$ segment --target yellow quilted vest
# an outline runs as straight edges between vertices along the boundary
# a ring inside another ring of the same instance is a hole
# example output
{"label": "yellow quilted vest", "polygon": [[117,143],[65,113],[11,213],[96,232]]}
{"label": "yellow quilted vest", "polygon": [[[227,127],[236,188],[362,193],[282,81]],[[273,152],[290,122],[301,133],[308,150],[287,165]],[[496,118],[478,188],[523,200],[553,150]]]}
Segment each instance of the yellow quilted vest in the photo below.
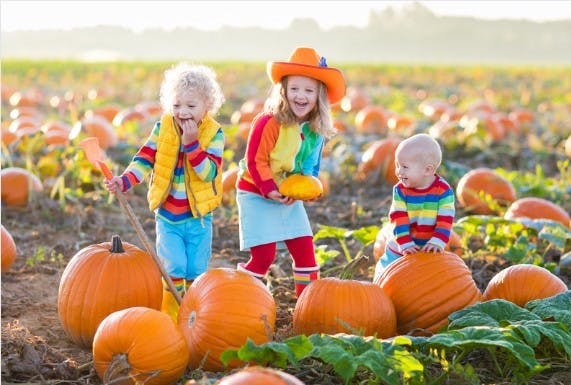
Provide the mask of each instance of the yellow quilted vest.
{"label": "yellow quilted vest", "polygon": [[[180,147],[180,133],[172,115],[164,114],[161,118],[161,125],[158,138],[156,155],[148,193],[149,208],[152,212],[165,201],[171,188],[171,185]],[[190,164],[185,158],[184,168],[185,172],[185,182],[189,204],[194,217],[201,217],[210,212],[220,205],[222,197],[222,175],[220,171],[213,181],[207,182],[200,179]],[[204,151],[221,126],[211,117],[206,115],[198,128],[198,143]]]}

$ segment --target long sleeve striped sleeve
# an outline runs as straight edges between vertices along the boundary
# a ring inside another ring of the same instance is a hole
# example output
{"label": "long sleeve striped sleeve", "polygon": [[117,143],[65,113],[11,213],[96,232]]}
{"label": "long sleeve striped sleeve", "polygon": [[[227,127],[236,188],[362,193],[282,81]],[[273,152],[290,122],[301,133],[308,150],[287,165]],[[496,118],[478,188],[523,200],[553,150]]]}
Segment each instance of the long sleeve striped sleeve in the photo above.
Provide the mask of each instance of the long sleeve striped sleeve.
{"label": "long sleeve striped sleeve", "polygon": [[160,129],[160,122],[157,122],[154,127],[151,133],[144,143],[137,152],[124,172],[121,176],[123,181],[123,192],[127,191],[135,185],[141,183],[153,169],[157,147],[158,134]]}
{"label": "long sleeve striped sleeve", "polygon": [[224,147],[224,137],[222,129],[220,128],[205,150],[202,150],[199,145],[198,140],[185,146],[184,150],[189,162],[198,176],[204,181],[211,181],[221,172],[222,162],[222,155]]}

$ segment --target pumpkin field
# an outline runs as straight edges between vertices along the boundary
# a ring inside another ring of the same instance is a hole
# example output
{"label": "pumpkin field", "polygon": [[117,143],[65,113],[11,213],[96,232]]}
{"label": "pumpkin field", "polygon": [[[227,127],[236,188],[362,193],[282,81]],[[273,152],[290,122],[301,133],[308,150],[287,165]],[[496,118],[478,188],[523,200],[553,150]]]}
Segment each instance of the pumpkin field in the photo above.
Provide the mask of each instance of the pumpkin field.
{"label": "pumpkin field", "polygon": [[[304,203],[313,229],[321,276],[296,299],[290,255],[281,249],[263,282],[235,270],[237,263],[248,261],[249,253],[240,251],[234,186],[237,164],[244,153],[251,120],[261,111],[270,86],[264,63],[207,63],[215,69],[226,99],[216,118],[225,132],[223,204],[214,213],[213,252],[209,269],[186,292],[176,324],[160,311],[161,276],[118,200],[104,189],[102,173],[88,161],[79,143],[87,137],[97,137],[112,173],[121,174],[162,113],[157,96],[164,72],[173,62],[123,62],[103,63],[3,60],[1,93],[1,213],[2,237],[1,312],[1,382],[36,384],[258,384],[571,384],[571,80],[569,68],[529,67],[375,65],[340,65],[348,84],[345,98],[331,108],[338,134],[326,142],[321,163],[322,198]],[[444,253],[416,253],[397,260],[373,281],[374,267],[392,230],[387,217],[394,182],[394,151],[400,141],[416,133],[428,133],[441,143],[444,158],[439,172],[455,190],[456,210],[451,240]],[[124,195],[154,247],[155,223],[147,204],[145,182]],[[120,272],[107,261],[114,255],[132,255],[132,264]],[[78,257],[100,254],[90,266]]]}

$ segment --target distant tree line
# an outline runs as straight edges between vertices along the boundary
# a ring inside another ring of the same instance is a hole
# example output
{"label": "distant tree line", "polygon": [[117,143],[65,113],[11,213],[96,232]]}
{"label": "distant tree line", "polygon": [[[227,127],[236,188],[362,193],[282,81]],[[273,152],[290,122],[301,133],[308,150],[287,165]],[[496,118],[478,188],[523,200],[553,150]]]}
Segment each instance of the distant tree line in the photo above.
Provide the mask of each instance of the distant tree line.
{"label": "distant tree line", "polygon": [[324,31],[313,18],[295,19],[286,29],[276,30],[252,28],[223,27],[214,31],[205,31],[190,27],[171,30],[149,29],[139,33],[116,26],[104,26],[56,31],[2,32],[2,58],[72,59],[165,60],[223,60],[260,61],[287,56],[293,47],[299,45],[310,45],[327,54],[331,62],[366,63],[439,64],[550,65],[565,66],[571,64],[571,20],[546,22],[542,23],[522,20],[485,20],[466,17],[438,17],[421,4],[417,4],[397,12],[392,7],[370,13],[368,25],[364,28],[350,27],[335,27]]}

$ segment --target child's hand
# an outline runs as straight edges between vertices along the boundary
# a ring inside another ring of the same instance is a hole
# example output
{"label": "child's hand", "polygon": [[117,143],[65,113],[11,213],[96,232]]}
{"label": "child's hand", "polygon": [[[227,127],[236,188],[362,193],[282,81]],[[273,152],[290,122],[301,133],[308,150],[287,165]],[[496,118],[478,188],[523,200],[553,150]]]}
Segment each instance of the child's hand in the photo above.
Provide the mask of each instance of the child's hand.
{"label": "child's hand", "polygon": [[123,181],[121,177],[119,176],[113,176],[112,178],[108,180],[106,179],[104,183],[106,187],[109,192],[114,193],[119,189],[119,191],[122,191],[124,186],[123,185]]}
{"label": "child's hand", "polygon": [[274,190],[267,194],[268,199],[270,199],[284,204],[289,205],[293,204],[295,201],[295,199],[289,197],[283,196],[278,190]]}
{"label": "child's hand", "polygon": [[420,251],[420,248],[416,245],[409,247],[401,251],[403,255],[411,254],[416,252]]}
{"label": "child's hand", "polygon": [[433,244],[428,243],[423,246],[422,251],[431,252],[440,253],[443,251],[441,247],[438,246]]}
{"label": "child's hand", "polygon": [[190,119],[186,119],[179,122],[182,130],[182,141],[184,145],[189,144],[197,140],[198,134],[198,125],[194,120]]}

